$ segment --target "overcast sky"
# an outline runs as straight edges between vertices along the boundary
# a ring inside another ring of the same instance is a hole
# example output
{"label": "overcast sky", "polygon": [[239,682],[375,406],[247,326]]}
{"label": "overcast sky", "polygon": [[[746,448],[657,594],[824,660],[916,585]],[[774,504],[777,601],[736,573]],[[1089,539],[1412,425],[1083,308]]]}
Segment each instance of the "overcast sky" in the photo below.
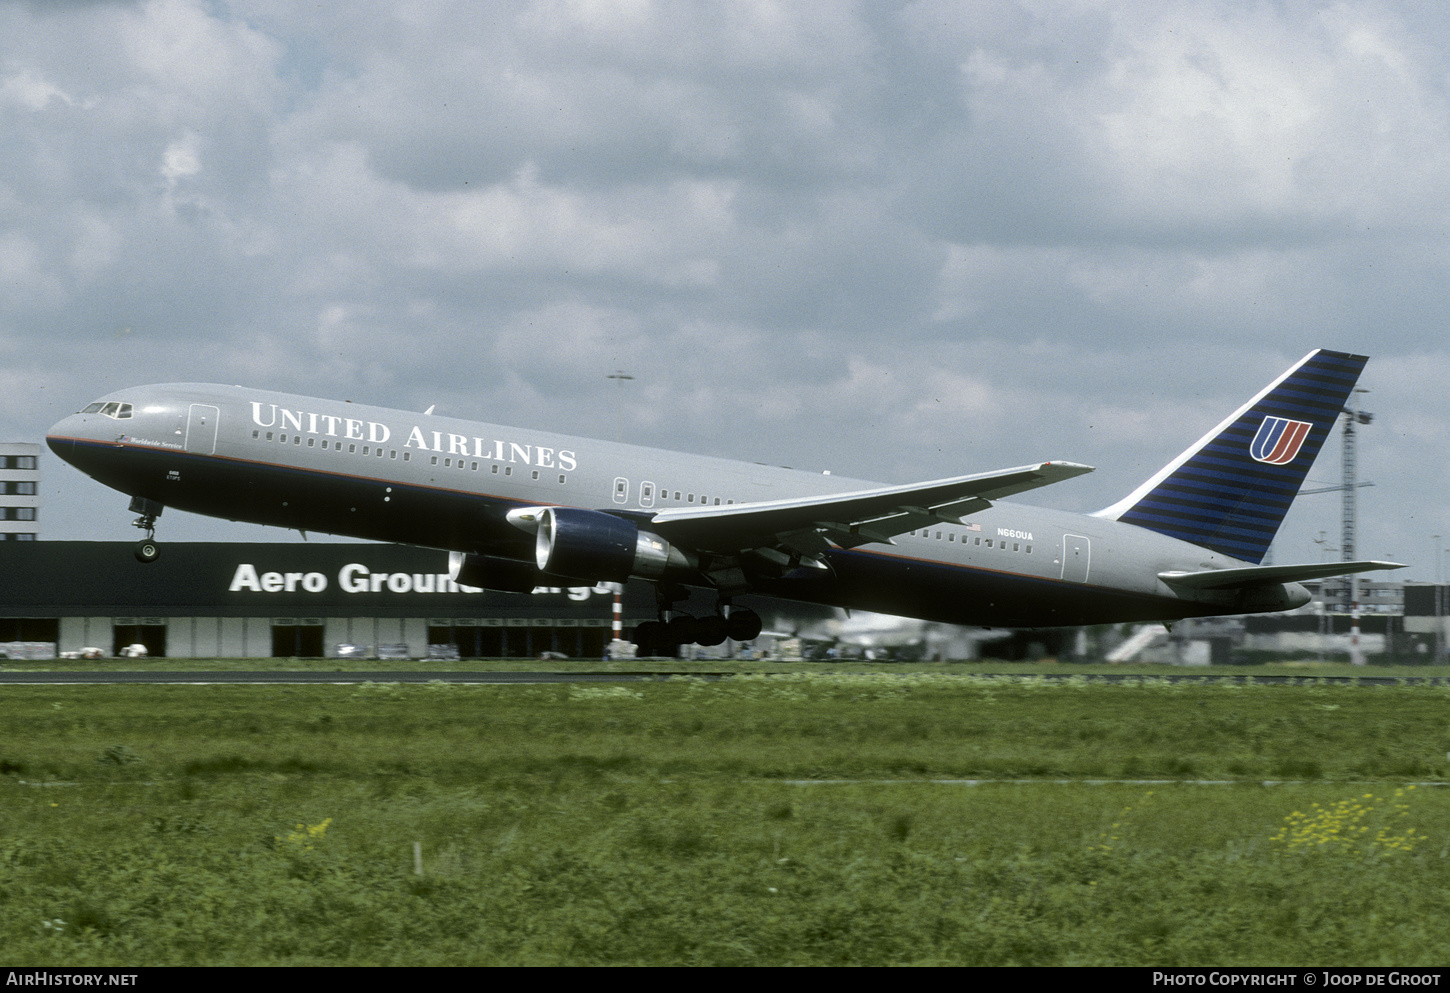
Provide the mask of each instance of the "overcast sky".
{"label": "overcast sky", "polygon": [[[1370,354],[1361,403],[1376,419],[1361,431],[1359,556],[1410,562],[1400,578],[1435,579],[1435,545],[1450,549],[1450,253],[1450,8],[1428,3],[1000,2],[348,2],[0,2],[0,440],[42,440],[47,426],[99,395],[142,382],[214,380],[613,438],[698,452],[902,483],[1059,458],[1096,465],[1097,472],[1032,494],[1027,500],[1088,512],[1115,502],[1314,346]],[[45,453],[43,538],[133,539],[125,500]],[[1298,501],[1273,551],[1279,563],[1339,558],[1340,494],[1326,492]],[[279,540],[285,533],[172,513],[162,518],[159,539]],[[1341,474],[1337,431],[1307,485],[1334,486]]]}

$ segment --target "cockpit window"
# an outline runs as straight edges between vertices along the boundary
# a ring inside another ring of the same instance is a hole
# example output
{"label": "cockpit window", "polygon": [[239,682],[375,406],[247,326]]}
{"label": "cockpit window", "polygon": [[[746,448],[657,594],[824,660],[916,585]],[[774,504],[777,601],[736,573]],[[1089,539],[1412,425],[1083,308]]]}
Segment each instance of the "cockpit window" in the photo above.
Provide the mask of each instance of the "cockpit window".
{"label": "cockpit window", "polygon": [[96,402],[89,405],[80,412],[81,414],[98,413],[117,419],[130,419],[133,415],[133,407],[132,403],[112,402]]}

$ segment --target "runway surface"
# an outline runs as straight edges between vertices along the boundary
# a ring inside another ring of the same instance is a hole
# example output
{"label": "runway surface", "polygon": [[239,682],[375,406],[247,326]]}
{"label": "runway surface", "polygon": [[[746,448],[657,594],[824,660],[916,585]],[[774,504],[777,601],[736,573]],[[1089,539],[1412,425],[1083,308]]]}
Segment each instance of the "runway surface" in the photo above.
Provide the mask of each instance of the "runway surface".
{"label": "runway surface", "polygon": [[[596,673],[405,671],[216,671],[114,671],[110,672],[70,671],[0,672],[0,685],[38,685],[179,684],[196,685],[219,684],[292,684],[426,683],[485,684],[596,682],[626,682],[656,680],[685,673]],[[691,674],[717,679],[718,674]]]}
{"label": "runway surface", "polygon": [[[737,673],[680,669],[668,672],[480,672],[401,670],[330,671],[314,670],[257,671],[223,670],[174,671],[68,670],[0,671],[0,685],[110,685],[114,684],[255,685],[280,685],[441,682],[455,684],[596,683],[656,681],[676,677],[724,679]],[[960,673],[960,679],[1012,676],[1027,679],[1084,679],[1095,682],[1132,684],[1145,680],[1212,683],[1225,681],[1263,685],[1334,685],[1355,684],[1366,687],[1405,685],[1450,685],[1450,676],[1400,677],[1370,676],[1323,676],[1227,675],[1220,673],[1177,673],[1164,675],[1063,673],[1037,674],[987,673]],[[786,675],[803,671],[784,666],[775,674]],[[880,674],[908,676],[913,674],[882,669]],[[810,670],[829,674],[832,670]]]}

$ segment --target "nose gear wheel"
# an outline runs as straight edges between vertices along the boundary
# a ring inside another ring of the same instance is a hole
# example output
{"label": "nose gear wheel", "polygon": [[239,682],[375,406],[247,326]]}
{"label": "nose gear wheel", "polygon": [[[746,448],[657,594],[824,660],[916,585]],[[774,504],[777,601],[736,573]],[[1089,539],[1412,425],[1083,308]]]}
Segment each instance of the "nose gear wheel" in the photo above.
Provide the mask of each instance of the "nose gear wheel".
{"label": "nose gear wheel", "polygon": [[134,556],[139,562],[148,563],[156,561],[160,554],[159,546],[155,539],[155,528],[157,519],[165,508],[160,503],[141,497],[133,497],[129,509],[141,515],[132,522],[132,526],[145,531],[146,538],[137,543],[133,551]]}

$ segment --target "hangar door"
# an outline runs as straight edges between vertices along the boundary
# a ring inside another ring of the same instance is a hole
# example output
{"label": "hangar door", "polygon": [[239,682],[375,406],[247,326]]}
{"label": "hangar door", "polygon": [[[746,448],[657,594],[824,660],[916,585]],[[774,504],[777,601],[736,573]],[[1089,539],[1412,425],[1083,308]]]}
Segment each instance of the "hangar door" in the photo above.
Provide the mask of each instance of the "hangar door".
{"label": "hangar door", "polygon": [[300,619],[284,618],[275,621],[272,628],[272,658],[320,658],[324,656],[324,624],[318,619]]}
{"label": "hangar door", "polygon": [[113,624],[113,637],[112,656],[119,656],[122,649],[134,644],[145,645],[149,658],[166,657],[167,629],[163,618],[117,618]]}
{"label": "hangar door", "polygon": [[24,641],[59,642],[59,631],[60,623],[58,618],[0,618],[0,642]]}

